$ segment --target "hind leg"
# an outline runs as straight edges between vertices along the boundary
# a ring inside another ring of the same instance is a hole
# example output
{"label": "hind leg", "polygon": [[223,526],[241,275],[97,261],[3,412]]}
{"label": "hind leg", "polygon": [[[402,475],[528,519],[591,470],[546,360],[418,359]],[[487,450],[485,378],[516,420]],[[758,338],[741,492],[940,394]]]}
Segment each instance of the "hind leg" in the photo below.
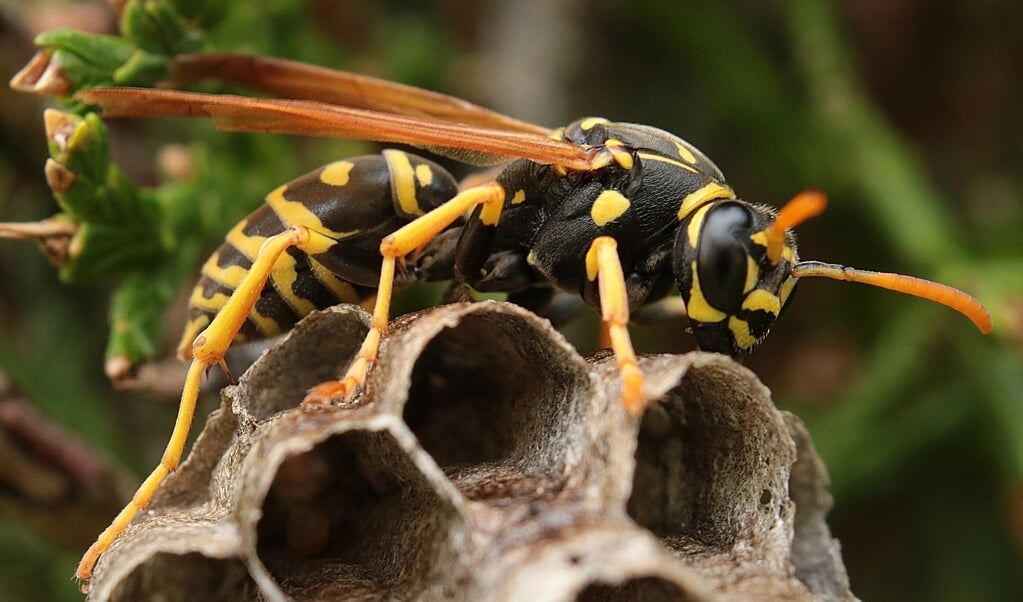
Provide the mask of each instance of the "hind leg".
{"label": "hind leg", "polygon": [[369,332],[344,377],[339,380],[322,383],[310,390],[303,403],[317,405],[328,404],[338,400],[349,400],[364,384],[369,365],[377,359],[380,341],[387,329],[396,263],[412,252],[426,245],[455,221],[479,205],[484,205],[484,211],[499,216],[505,195],[504,188],[495,182],[489,182],[463,191],[447,202],[409,223],[383,239],[379,250],[383,257],[380,279]]}
{"label": "hind leg", "polygon": [[266,240],[241,283],[208,327],[197,336],[193,345],[191,362],[183,389],[173,432],[159,464],[139,487],[132,499],[83,555],[75,574],[86,592],[96,563],[100,557],[128,526],[136,515],[148,506],[153,496],[166,476],[177,469],[183,454],[199,394],[202,376],[211,367],[219,365],[226,369],[223,357],[258,298],[278,258],[290,248],[298,248],[308,253],[318,252],[332,244],[333,240],[301,226],[295,226],[282,233],[271,237]]}

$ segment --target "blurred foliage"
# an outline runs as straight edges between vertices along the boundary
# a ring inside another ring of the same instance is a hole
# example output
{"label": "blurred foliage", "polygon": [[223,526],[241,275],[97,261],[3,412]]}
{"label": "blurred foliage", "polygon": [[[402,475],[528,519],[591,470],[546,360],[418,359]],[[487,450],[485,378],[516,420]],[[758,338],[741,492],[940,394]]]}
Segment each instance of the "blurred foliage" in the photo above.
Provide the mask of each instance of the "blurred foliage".
{"label": "blurred foliage", "polygon": [[[800,284],[801,294],[750,366],[775,392],[775,399],[807,420],[832,475],[836,505],[831,522],[843,549],[854,592],[865,599],[994,600],[1023,598],[1023,177],[1023,83],[1013,69],[1023,52],[1013,33],[1023,27],[1023,9],[1013,0],[880,2],[789,0],[762,3],[651,0],[566,3],[545,12],[563,45],[527,72],[514,69],[517,54],[541,51],[556,40],[530,39],[528,20],[547,3],[282,0],[253,2],[128,2],[121,36],[95,50],[95,39],[54,32],[40,41],[100,69],[81,69],[85,82],[157,81],[171,53],[200,48],[255,52],[360,71],[449,92],[516,114],[511,96],[534,94],[534,105],[569,114],[518,115],[553,125],[587,114],[643,122],[681,134],[714,158],[744,198],[779,203],[805,187],[824,188],[833,201],[827,214],[800,228],[803,257],[916,274],[969,290],[987,304],[995,318],[995,335],[985,339],[951,311],[865,287],[813,281]],[[147,251],[124,256],[121,271],[63,286],[39,254],[23,243],[0,243],[0,369],[49,415],[136,471],[154,464],[169,432],[173,407],[112,390],[102,376],[108,323],[135,313],[143,331],[112,353],[166,356],[183,321],[181,301],[202,257],[272,188],[334,157],[363,152],[360,144],[214,133],[208,123],[110,123],[110,149],[131,195],[157,212],[118,239]],[[3,89],[0,122],[0,221],[44,219],[58,210],[41,175],[46,153],[40,100]],[[104,3],[16,2],[0,18],[0,64],[10,76],[32,57],[31,36],[63,26],[117,36],[117,15]],[[76,550],[60,550],[12,525],[1,525],[0,555],[11,560],[0,571],[0,597],[7,599],[77,599],[72,583],[37,577],[68,573]],[[679,326],[669,338],[663,329],[636,328],[637,346],[642,351],[682,351],[692,345]],[[583,349],[594,344],[592,315],[568,328]],[[189,168],[183,175],[156,158],[183,144]]]}

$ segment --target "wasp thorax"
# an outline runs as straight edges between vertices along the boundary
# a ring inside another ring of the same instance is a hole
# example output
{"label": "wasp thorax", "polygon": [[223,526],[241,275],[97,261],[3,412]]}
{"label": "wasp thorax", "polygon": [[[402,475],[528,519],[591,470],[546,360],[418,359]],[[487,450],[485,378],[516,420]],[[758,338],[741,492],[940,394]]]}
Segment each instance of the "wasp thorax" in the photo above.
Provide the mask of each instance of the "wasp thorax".
{"label": "wasp thorax", "polygon": [[674,251],[674,271],[679,289],[685,304],[691,327],[701,349],[739,357],[749,352],[762,340],[790,297],[795,281],[790,275],[796,257],[794,236],[787,232],[781,256],[776,263],[768,259],[766,230],[774,223],[775,214],[772,209],[736,200],[712,202],[697,209],[683,222],[676,239]]}

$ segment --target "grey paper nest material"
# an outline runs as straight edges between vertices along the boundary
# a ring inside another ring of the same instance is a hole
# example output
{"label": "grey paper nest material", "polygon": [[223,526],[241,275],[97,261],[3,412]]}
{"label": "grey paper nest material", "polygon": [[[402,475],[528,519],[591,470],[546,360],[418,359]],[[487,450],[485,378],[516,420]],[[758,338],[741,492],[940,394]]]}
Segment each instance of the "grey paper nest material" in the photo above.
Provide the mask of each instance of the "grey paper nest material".
{"label": "grey paper nest material", "polygon": [[774,408],[765,389],[749,371],[721,356],[700,353],[642,358],[649,389],[658,399],[639,423],[626,415],[619,402],[614,358],[605,354],[585,361],[544,321],[509,303],[450,304],[396,321],[358,407],[300,408],[305,389],[340,373],[366,331],[367,315],[345,306],[310,316],[224,393],[223,407],[212,415],[186,463],[161,489],[150,512],[131,527],[101,560],[93,582],[92,599],[299,600],[639,600],[852,599],[839,551],[823,520],[830,505],[826,475],[799,420]]}

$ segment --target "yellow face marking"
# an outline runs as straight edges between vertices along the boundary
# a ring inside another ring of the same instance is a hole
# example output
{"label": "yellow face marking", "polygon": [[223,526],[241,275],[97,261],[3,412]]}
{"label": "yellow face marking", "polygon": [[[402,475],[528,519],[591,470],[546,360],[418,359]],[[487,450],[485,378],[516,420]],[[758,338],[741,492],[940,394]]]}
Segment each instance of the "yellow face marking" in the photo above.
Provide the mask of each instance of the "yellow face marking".
{"label": "yellow face marking", "polygon": [[754,243],[763,247],[767,249],[768,243],[766,234],[763,230],[755,233],[750,236],[750,238]]}
{"label": "yellow face marking", "polygon": [[534,251],[530,250],[526,257],[527,264],[531,266],[536,266],[536,256]]}
{"label": "yellow face marking", "polygon": [[702,223],[711,205],[705,205],[697,210],[697,211],[693,216],[687,228],[687,237],[691,248],[696,249],[698,244],[700,233],[702,229]]}
{"label": "yellow face marking", "polygon": [[729,319],[729,328],[734,338],[736,345],[741,349],[748,350],[755,346],[757,342],[757,338],[752,335],[747,322],[732,315]]}
{"label": "yellow face marking", "polygon": [[[302,202],[289,200],[284,196],[289,186],[285,185],[276,189],[268,195],[265,200],[285,226],[302,225],[315,232],[320,233],[334,240],[339,240],[357,232],[338,232],[328,229],[316,215]],[[260,237],[260,241],[265,240]]]}
{"label": "yellow face marking", "polygon": [[416,189],[415,172],[406,153],[392,149],[388,149],[381,152],[387,161],[390,172],[392,186],[402,211],[409,215],[423,215],[423,211],[419,206],[416,196]]}
{"label": "yellow face marking", "polygon": [[697,169],[690,165],[656,154],[643,152],[636,153],[641,159],[657,161],[664,163],[670,164],[684,170],[694,173],[699,173]]}
{"label": "yellow face marking", "polygon": [[550,133],[548,137],[553,140],[563,140],[564,134],[564,128],[558,128]]}
{"label": "yellow face marking", "polygon": [[344,186],[349,182],[350,173],[354,166],[353,162],[347,161],[336,161],[324,167],[319,176],[321,181],[326,184],[339,187]]}
{"label": "yellow face marking", "polygon": [[796,278],[788,277],[782,284],[779,290],[780,305],[784,306],[792,293],[796,284],[797,280]]}
{"label": "yellow face marking", "polygon": [[523,189],[518,189],[514,194],[511,200],[511,204],[514,205],[520,204],[525,201],[526,197],[525,193]]}
{"label": "yellow face marking", "polygon": [[681,203],[678,213],[678,219],[682,220],[698,207],[713,200],[734,198],[734,193],[730,188],[721,185],[715,182],[711,182],[685,196]]}
{"label": "yellow face marking", "polygon": [[778,297],[771,293],[763,289],[755,289],[745,297],[742,304],[742,308],[749,311],[764,311],[777,317],[780,313],[781,303]]}
{"label": "yellow face marking", "polygon": [[599,117],[590,117],[585,119],[580,122],[580,128],[585,131],[587,131],[600,124],[608,123],[607,119]]}
{"label": "yellow face marking", "polygon": [[689,300],[686,306],[687,315],[693,320],[705,323],[715,323],[724,320],[727,316],[725,313],[711,306],[702,293],[697,272],[696,262],[692,262],[692,272],[693,278]]}
{"label": "yellow face marking", "polygon": [[695,156],[691,151],[691,150],[684,145],[680,143],[676,142],[677,151],[681,159],[687,163],[694,165],[698,162]]}
{"label": "yellow face marking", "polygon": [[430,167],[425,164],[420,164],[415,167],[415,173],[416,179],[421,187],[428,187],[432,183],[433,173]]}
{"label": "yellow face marking", "polygon": [[797,262],[795,249],[790,245],[784,245],[782,252],[782,257],[788,262],[793,264]]}
{"label": "yellow face marking", "polygon": [[598,227],[602,227],[619,217],[627,211],[631,204],[629,200],[620,193],[613,190],[604,190],[597,198],[594,202],[591,208],[591,218]]}
{"label": "yellow face marking", "polygon": [[744,285],[743,293],[746,294],[753,290],[759,280],[760,272],[758,264],[750,255],[746,255],[747,265],[746,279]]}

